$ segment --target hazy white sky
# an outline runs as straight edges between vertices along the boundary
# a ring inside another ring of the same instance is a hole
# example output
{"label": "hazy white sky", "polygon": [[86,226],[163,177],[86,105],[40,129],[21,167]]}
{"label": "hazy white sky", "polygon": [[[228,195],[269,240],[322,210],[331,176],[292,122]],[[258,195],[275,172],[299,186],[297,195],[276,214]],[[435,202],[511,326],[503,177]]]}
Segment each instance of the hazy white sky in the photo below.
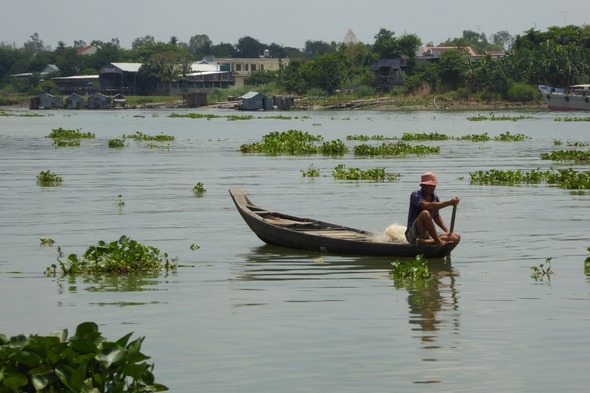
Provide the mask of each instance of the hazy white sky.
{"label": "hazy white sky", "polygon": [[363,1],[347,0],[246,0],[242,1],[198,0],[108,0],[86,1],[0,0],[0,42],[21,46],[36,32],[45,45],[55,48],[60,40],[71,46],[75,40],[83,40],[89,43],[93,40],[109,41],[113,38],[119,38],[122,47],[129,48],[135,38],[151,35],[158,41],[168,42],[171,36],[176,36],[181,42],[188,42],[192,35],[205,34],[216,44],[223,42],[233,44],[246,35],[266,44],[274,43],[284,46],[303,48],[306,40],[334,41],[342,42],[348,30],[353,30],[360,42],[373,43],[375,35],[382,27],[395,32],[397,36],[405,33],[418,35],[424,44],[432,41],[435,45],[449,38],[461,37],[464,29],[484,33],[488,36],[504,29],[514,36],[534,27],[542,31],[551,26],[590,24],[590,0],[367,0]]}

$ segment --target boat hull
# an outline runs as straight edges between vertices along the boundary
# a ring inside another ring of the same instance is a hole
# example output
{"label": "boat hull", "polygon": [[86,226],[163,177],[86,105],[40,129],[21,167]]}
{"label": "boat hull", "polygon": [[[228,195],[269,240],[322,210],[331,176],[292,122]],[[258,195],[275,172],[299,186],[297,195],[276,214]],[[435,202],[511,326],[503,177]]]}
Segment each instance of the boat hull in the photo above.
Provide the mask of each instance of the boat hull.
{"label": "boat hull", "polygon": [[457,245],[456,243],[449,243],[443,246],[427,245],[418,247],[413,244],[375,241],[375,234],[366,231],[306,218],[302,218],[281,213],[265,210],[255,205],[239,189],[230,189],[229,191],[238,211],[246,223],[259,239],[268,244],[281,247],[319,252],[324,253],[372,256],[413,257],[420,255],[431,258],[442,258],[448,256]]}
{"label": "boat hull", "polygon": [[543,98],[548,108],[557,111],[590,111],[590,97],[584,92],[574,92],[563,89],[547,87],[548,86],[540,86],[539,89],[543,95]]}

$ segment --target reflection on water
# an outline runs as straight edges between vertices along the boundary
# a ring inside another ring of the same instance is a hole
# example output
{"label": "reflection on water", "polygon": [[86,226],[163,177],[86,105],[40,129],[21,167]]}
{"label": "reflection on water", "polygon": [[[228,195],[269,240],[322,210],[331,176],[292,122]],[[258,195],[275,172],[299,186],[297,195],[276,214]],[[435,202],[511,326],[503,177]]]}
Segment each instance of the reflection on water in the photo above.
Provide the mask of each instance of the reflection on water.
{"label": "reflection on water", "polygon": [[[174,391],[241,392],[282,391],[295,392],[424,391],[425,384],[447,391],[584,391],[590,382],[587,372],[589,278],[582,272],[589,240],[590,194],[541,185],[519,186],[478,186],[469,183],[469,173],[477,170],[588,169],[587,164],[557,163],[541,160],[538,154],[555,150],[554,139],[588,142],[588,126],[582,122],[555,122],[556,113],[542,111],[520,122],[470,122],[465,119],[477,113],[335,112],[306,113],[310,118],[239,121],[172,119],[167,111],[68,112],[56,111],[46,118],[0,118],[0,278],[2,334],[43,333],[93,320],[119,338],[132,323],[137,334],[146,336],[159,379]],[[390,275],[392,258],[341,256],[263,246],[238,215],[226,190],[239,186],[263,206],[376,232],[406,219],[408,197],[421,173],[434,169],[439,173],[441,198],[461,196],[456,225],[464,240],[453,252],[453,261],[430,261],[431,281],[398,287]],[[335,141],[357,133],[400,138],[404,132],[437,132],[449,135],[522,133],[532,138],[522,143],[447,141],[422,142],[442,147],[439,155],[356,159],[352,153],[341,157],[243,155],[239,145],[259,141],[267,132],[297,129]],[[41,272],[55,260],[54,249],[39,246],[39,237],[50,237],[70,252],[79,253],[98,241],[116,239],[125,234],[161,249],[190,266],[172,274],[112,277],[47,278]],[[357,168],[382,168],[403,176],[395,183],[335,181],[329,174],[338,163]],[[108,140],[137,132],[174,135],[176,139],[161,149],[149,149],[136,142],[116,151],[107,147]],[[80,148],[56,149],[46,135],[58,127],[96,133],[96,140],[84,141]],[[550,282],[539,286],[530,276],[530,267],[551,258],[555,273]],[[63,186],[44,190],[35,183],[40,170],[50,170],[64,178]],[[313,164],[323,175],[312,181],[301,176],[301,171]],[[208,192],[201,198],[195,198],[192,188],[201,181]],[[125,208],[114,206],[118,195],[124,195]],[[538,373],[550,364],[552,373]],[[199,251],[188,248],[196,242]]]}

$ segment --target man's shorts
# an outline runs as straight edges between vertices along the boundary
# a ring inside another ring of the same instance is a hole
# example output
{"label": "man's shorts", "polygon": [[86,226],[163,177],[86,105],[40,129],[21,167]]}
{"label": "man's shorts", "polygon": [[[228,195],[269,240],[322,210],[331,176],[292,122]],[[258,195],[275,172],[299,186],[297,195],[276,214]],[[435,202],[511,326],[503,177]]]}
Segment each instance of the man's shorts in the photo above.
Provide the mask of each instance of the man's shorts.
{"label": "man's shorts", "polygon": [[430,236],[428,232],[426,231],[420,234],[417,229],[417,220],[414,220],[414,221],[410,227],[406,230],[405,234],[406,238],[410,244],[415,244],[417,239],[419,238],[428,239]]}

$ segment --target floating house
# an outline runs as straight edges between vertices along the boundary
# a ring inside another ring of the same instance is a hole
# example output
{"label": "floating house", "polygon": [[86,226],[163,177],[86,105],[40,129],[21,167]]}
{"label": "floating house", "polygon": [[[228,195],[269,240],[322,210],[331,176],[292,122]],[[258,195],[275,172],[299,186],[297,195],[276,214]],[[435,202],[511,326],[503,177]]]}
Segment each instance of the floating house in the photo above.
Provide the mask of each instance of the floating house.
{"label": "floating house", "polygon": [[112,107],[112,98],[108,96],[104,95],[100,93],[96,93],[91,95],[88,97],[88,109],[107,109]]}
{"label": "floating house", "polygon": [[84,97],[78,94],[74,93],[65,98],[65,107],[68,109],[83,109],[85,106],[85,101]]}
{"label": "floating house", "polygon": [[249,92],[239,98],[240,102],[237,107],[238,109],[243,110],[261,110],[272,109],[274,105],[273,99],[262,94],[258,92]]}
{"label": "floating house", "polygon": [[45,109],[62,108],[62,97],[57,97],[47,93],[41,93],[40,95],[29,100],[29,109]]}
{"label": "floating house", "polygon": [[113,106],[116,108],[124,108],[126,105],[126,97],[120,93],[115,95],[112,98]]}

